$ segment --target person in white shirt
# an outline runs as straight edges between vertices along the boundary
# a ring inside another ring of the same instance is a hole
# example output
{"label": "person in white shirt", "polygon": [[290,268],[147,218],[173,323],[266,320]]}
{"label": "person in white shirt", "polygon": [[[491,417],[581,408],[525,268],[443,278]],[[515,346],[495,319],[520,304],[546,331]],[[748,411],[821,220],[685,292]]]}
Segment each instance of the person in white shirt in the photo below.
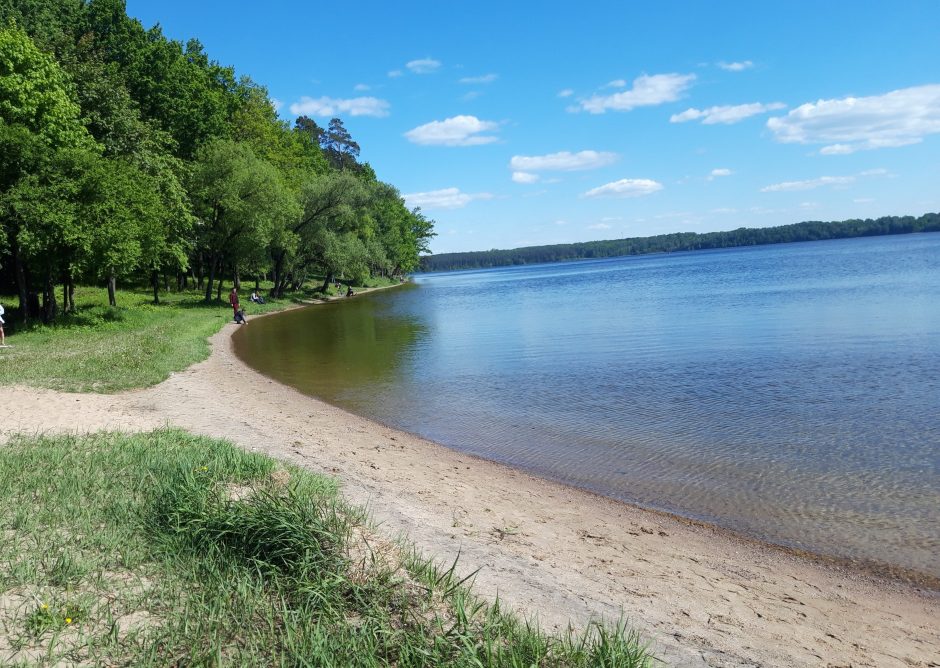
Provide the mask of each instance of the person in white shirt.
{"label": "person in white shirt", "polygon": [[5,321],[3,317],[5,310],[2,304],[0,304],[0,346],[5,346],[5,338],[4,327]]}

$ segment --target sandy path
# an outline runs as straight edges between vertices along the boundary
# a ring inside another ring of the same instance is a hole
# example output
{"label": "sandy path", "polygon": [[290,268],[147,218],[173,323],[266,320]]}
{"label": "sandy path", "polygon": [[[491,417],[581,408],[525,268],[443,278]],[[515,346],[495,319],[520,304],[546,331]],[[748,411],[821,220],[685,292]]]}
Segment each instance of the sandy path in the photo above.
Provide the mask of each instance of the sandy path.
{"label": "sandy path", "polygon": [[19,387],[7,388],[0,434],[16,432],[94,431],[102,428],[144,430],[168,424],[219,437],[338,478],[349,501],[368,506],[389,534],[405,534],[427,553],[449,562],[459,551],[463,572],[481,569],[475,580],[478,592],[500,599],[554,627],[583,623],[594,614],[618,619],[622,612],[654,645],[655,651],[671,665],[692,666],[940,666],[940,596],[834,568],[713,530],[611,501],[462,454],[350,414],[281,385],[249,369],[234,356],[230,344],[231,325],[212,338],[211,357],[153,388],[116,395],[70,394]]}

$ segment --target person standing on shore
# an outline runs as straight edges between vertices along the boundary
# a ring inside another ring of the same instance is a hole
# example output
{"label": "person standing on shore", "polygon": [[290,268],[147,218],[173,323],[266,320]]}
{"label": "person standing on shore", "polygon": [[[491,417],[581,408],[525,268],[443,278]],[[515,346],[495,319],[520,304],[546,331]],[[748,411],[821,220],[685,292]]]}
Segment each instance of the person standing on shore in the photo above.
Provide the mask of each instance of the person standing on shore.
{"label": "person standing on shore", "polygon": [[233,287],[230,293],[229,298],[230,304],[233,309],[233,318],[239,310],[239,300],[236,287]]}
{"label": "person standing on shore", "polygon": [[5,310],[2,304],[0,304],[0,346],[5,347],[5,336],[4,327],[5,321],[3,317]]}

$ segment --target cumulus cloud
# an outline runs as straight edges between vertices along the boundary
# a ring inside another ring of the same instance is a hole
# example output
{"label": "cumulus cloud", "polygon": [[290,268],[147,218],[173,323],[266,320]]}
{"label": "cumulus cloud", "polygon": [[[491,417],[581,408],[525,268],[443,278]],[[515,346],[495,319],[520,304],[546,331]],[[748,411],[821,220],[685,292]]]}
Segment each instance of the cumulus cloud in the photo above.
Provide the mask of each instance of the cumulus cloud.
{"label": "cumulus cloud", "polygon": [[455,209],[464,207],[474,200],[488,200],[494,197],[489,193],[465,193],[455,186],[438,190],[408,194],[402,195],[409,208],[418,207],[425,209]]}
{"label": "cumulus cloud", "polygon": [[558,92],[557,96],[561,98],[566,98],[571,96],[574,94],[574,90],[569,88],[565,88]]}
{"label": "cumulus cloud", "polygon": [[668,73],[670,74],[643,75],[634,79],[632,88],[609,95],[595,95],[580,101],[578,109],[594,114],[604,113],[608,110],[621,111],[628,111],[638,107],[657,105],[678,100],[682,94],[692,83],[696,78],[694,74],[686,74]]}
{"label": "cumulus cloud", "polygon": [[761,188],[761,192],[786,192],[810,190],[827,186],[844,186],[852,183],[856,180],[854,176],[823,176],[818,178],[806,180],[785,182],[769,185]]}
{"label": "cumulus cloud", "polygon": [[753,62],[749,60],[744,61],[730,62],[718,62],[718,67],[727,71],[738,72],[751,68],[754,66]]}
{"label": "cumulus cloud", "polygon": [[312,98],[304,96],[297,102],[291,104],[289,108],[293,115],[335,116],[341,114],[348,114],[352,116],[362,116],[383,117],[389,114],[389,102],[373,97],[360,97],[348,99],[342,99],[326,97]]}
{"label": "cumulus cloud", "polygon": [[590,150],[585,150],[575,153],[566,151],[537,156],[512,156],[509,167],[518,171],[532,172],[541,171],[574,171],[595,169],[609,165],[617,160],[617,154],[610,152],[601,152]]}
{"label": "cumulus cloud", "polygon": [[522,171],[514,171],[512,175],[512,180],[517,183],[524,184],[529,184],[536,183],[540,179],[539,175]]}
{"label": "cumulus cloud", "polygon": [[415,74],[427,74],[435,72],[440,68],[442,63],[440,61],[430,58],[424,58],[422,59],[416,59],[406,63],[405,67]]}
{"label": "cumulus cloud", "polygon": [[710,181],[716,178],[729,176],[733,173],[732,170],[725,168],[717,168],[712,170],[707,178]]}
{"label": "cumulus cloud", "polygon": [[459,83],[464,84],[486,84],[491,83],[497,79],[498,75],[494,73],[484,75],[459,78]]}
{"label": "cumulus cloud", "polygon": [[413,143],[424,145],[466,146],[486,144],[498,141],[498,137],[484,133],[496,130],[499,124],[495,122],[481,120],[471,115],[460,115],[440,121],[434,121],[417,127],[405,133],[406,138]]}
{"label": "cumulus cloud", "polygon": [[882,95],[833,99],[821,99],[814,103],[806,103],[792,110],[786,116],[769,118],[766,125],[774,134],[776,140],[783,143],[826,144],[819,152],[824,155],[842,155],[861,150],[903,146],[921,142],[925,136],[940,133],[940,84],[929,84],[891,91]]}
{"label": "cumulus cloud", "polygon": [[670,123],[680,123],[701,119],[702,124],[733,124],[755,115],[785,108],[785,104],[778,102],[768,104],[753,103],[734,105],[713,106],[703,110],[692,108],[678,114],[670,116]]}
{"label": "cumulus cloud", "polygon": [[652,194],[663,189],[663,185],[656,181],[648,179],[625,179],[627,178],[605,184],[587,191],[582,195],[585,197],[601,197],[605,196],[614,197],[638,197]]}

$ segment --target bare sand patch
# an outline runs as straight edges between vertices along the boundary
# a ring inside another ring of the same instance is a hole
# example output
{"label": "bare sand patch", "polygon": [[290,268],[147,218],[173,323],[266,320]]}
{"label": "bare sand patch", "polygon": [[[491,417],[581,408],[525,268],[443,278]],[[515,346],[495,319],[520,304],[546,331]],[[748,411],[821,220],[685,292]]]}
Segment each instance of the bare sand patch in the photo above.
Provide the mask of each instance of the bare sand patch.
{"label": "bare sand patch", "polygon": [[230,336],[237,326],[231,324],[211,338],[212,356],[152,388],[115,395],[73,394],[8,386],[0,437],[17,432],[84,432],[104,429],[147,430],[170,424],[201,434],[228,439],[242,446],[337,478],[348,501],[368,507],[387,537],[406,536],[421,550],[449,564],[460,552],[460,573],[479,571],[475,579],[477,593],[500,600],[554,628],[583,624],[597,615],[617,620],[623,613],[669,664],[695,666],[940,666],[940,598],[937,593],[737,538],[719,530],[633,507],[470,456],[354,415],[279,384],[242,364],[231,351]]}

